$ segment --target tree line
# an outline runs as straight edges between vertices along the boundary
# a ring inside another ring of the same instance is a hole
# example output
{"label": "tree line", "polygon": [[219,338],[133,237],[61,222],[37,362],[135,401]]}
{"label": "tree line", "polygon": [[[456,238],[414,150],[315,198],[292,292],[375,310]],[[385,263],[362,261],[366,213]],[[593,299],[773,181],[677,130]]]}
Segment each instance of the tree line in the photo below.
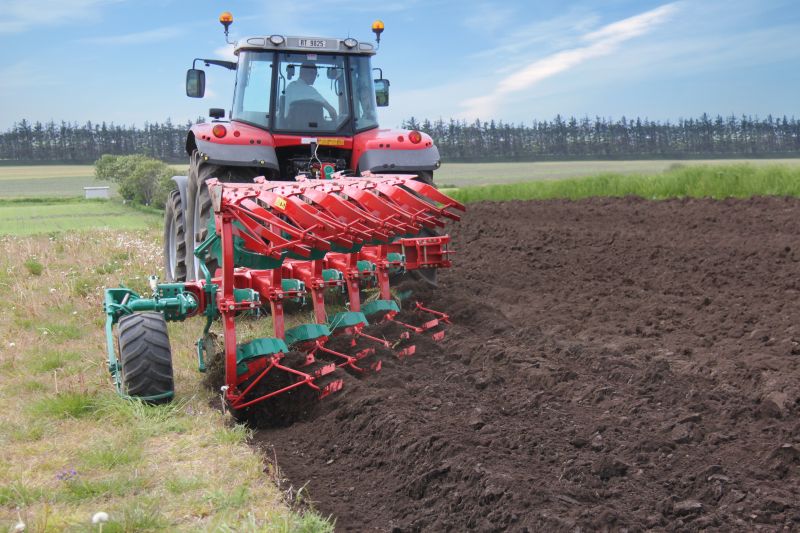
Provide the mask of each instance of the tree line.
{"label": "tree line", "polygon": [[800,120],[784,117],[777,119],[770,115],[763,119],[748,116],[712,117],[704,113],[701,117],[662,122],[639,118],[612,120],[600,117],[564,118],[558,115],[551,121],[534,121],[531,125],[505,123],[501,121],[471,122],[453,120],[417,121],[413,118],[404,122],[404,127],[424,131],[433,137],[443,157],[451,161],[507,161],[549,159],[652,159],[718,157],[786,157],[800,155]]}
{"label": "tree line", "polygon": [[[715,116],[703,115],[699,117],[664,122],[638,118],[614,120],[600,117],[564,118],[559,115],[551,120],[536,120],[529,124],[513,124],[500,121],[427,120],[419,121],[414,118],[404,121],[404,128],[422,130],[433,137],[444,161],[524,161],[570,159],[683,158],[712,157],[788,157],[800,154],[800,120],[785,117]],[[143,127],[88,122],[84,124],[22,121],[0,134],[0,160],[38,163],[43,162],[82,163],[94,162],[104,154],[118,155],[141,154],[165,161],[182,162],[186,160],[185,145],[186,133],[193,123],[173,124],[169,119],[163,123],[145,123]]]}

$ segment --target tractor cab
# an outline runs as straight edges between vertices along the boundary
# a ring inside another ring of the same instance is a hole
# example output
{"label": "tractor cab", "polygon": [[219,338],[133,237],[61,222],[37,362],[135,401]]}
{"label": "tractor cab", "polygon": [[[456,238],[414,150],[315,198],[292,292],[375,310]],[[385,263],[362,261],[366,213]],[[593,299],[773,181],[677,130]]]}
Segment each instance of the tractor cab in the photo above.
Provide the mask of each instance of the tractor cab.
{"label": "tractor cab", "polygon": [[[298,134],[352,135],[378,126],[377,103],[370,62],[372,45],[367,44],[368,52],[356,49],[358,53],[336,50],[327,51],[299,46],[284,46],[281,51],[239,47],[236,52],[239,58],[231,119],[256,126],[275,133]],[[326,44],[331,42],[341,46],[340,41],[331,39],[312,39],[289,37],[285,42]]]}
{"label": "tractor cab", "polygon": [[[205,85],[205,72],[194,67],[198,62],[236,70],[236,79],[232,105],[226,121],[224,110],[212,109],[210,115],[217,120],[211,123],[194,125],[187,140],[187,152],[190,156],[197,150],[205,162],[225,166],[249,167],[271,179],[292,179],[303,174],[313,177],[328,177],[338,171],[386,171],[431,174],[439,165],[439,154],[430,137],[416,131],[379,129],[378,108],[389,104],[389,81],[383,78],[381,69],[373,68],[370,61],[377,51],[376,45],[349,37],[344,39],[317,37],[287,36],[276,34],[271,36],[247,37],[233,44],[237,62],[198,58],[187,74],[187,96],[203,97]],[[372,26],[379,44],[383,23],[377,20]]]}

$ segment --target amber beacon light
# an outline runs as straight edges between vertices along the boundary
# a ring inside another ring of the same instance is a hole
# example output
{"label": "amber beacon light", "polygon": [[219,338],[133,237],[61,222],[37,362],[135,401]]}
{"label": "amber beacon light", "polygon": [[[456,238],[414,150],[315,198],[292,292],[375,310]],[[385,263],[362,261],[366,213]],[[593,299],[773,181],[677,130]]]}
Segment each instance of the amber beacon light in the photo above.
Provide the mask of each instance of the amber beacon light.
{"label": "amber beacon light", "polygon": [[380,42],[381,34],[385,28],[383,21],[379,20],[375,20],[372,25],[372,30],[376,36],[376,40],[379,45]]}

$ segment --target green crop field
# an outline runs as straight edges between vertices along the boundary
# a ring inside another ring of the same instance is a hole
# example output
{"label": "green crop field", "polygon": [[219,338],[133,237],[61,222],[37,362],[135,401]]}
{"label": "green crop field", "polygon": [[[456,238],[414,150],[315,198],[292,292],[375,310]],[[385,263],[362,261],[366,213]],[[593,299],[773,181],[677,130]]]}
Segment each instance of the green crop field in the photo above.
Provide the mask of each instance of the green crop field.
{"label": "green crop field", "polygon": [[758,159],[750,160],[740,159],[734,160],[645,160],[623,161],[586,161],[483,163],[445,163],[435,174],[435,181],[441,186],[463,187],[477,185],[504,184],[541,180],[552,180],[592,176],[600,174],[643,175],[659,174],[672,168],[703,165],[712,166],[726,166],[747,163],[754,166],[775,165],[783,165],[793,167],[800,167],[800,159]]}
{"label": "green crop field", "polygon": [[129,230],[160,226],[163,220],[158,213],[141,211],[114,201],[69,199],[49,201],[0,201],[0,235],[29,235],[53,232],[98,229]]}
{"label": "green crop field", "polygon": [[[549,180],[591,176],[603,173],[628,174],[656,174],[678,166],[710,165],[715,166],[736,164],[746,162],[755,166],[777,164],[800,168],[800,159],[751,160],[685,160],[596,161],[538,162],[488,163],[445,163],[435,174],[435,179],[438,184],[445,186],[463,187],[477,185],[504,184],[538,180]],[[83,196],[83,187],[109,185],[115,190],[114,183],[94,180],[94,167],[90,165],[40,165],[36,166],[0,166],[0,198]],[[186,174],[186,165],[173,165],[177,174]]]}
{"label": "green crop field", "polygon": [[745,198],[759,195],[800,197],[800,166],[774,165],[754,165],[746,163],[725,166],[705,165],[679,167],[657,174],[629,174],[609,173],[581,178],[570,178],[558,180],[531,180],[518,183],[475,186],[443,190],[461,202],[525,200],[567,199],[575,200],[592,197],[612,197],[635,196],[655,200],[660,199],[690,197],[699,198]]}

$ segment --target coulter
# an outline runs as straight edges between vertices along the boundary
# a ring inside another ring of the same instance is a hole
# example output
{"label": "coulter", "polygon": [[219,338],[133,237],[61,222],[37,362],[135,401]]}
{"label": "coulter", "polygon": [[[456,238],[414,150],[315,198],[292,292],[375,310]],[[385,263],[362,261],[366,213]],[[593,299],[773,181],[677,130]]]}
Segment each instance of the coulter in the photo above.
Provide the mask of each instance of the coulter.
{"label": "coulter", "polygon": [[[166,322],[198,317],[205,323],[196,345],[198,369],[211,375],[210,383],[221,388],[224,403],[236,417],[259,424],[283,424],[306,412],[309,404],[343,388],[343,371],[358,375],[380,370],[386,357],[412,356],[415,336],[426,335],[440,341],[449,317],[406,295],[413,311],[402,312],[394,286],[415,274],[418,283],[435,284],[437,269],[451,266],[448,235],[440,233],[447,220],[457,221],[465,207],[432,186],[433,171],[439,166],[438,152],[429,137],[417,131],[379,129],[376,107],[388,104],[388,79],[373,80],[370,59],[377,47],[351,38],[343,39],[274,36],[246,38],[233,47],[239,61],[198,60],[237,71],[237,81],[230,121],[223,121],[224,111],[211,109],[212,123],[195,125],[187,136],[190,175],[173,177],[176,186],[166,205],[164,239],[165,283],[150,277],[150,295],[141,295],[126,287],[105,289],[108,367],[119,394],[152,403],[170,402],[174,395],[172,358]],[[205,72],[192,68],[187,75],[187,95],[203,96]],[[271,318],[270,335],[251,335],[260,319]],[[396,338],[376,333],[370,324],[391,324]],[[327,89],[309,90],[316,80],[312,73],[325,72]],[[298,71],[304,71],[300,93],[290,86]],[[226,12],[220,18],[227,36],[232,17]],[[379,45],[383,23],[372,24]]]}

